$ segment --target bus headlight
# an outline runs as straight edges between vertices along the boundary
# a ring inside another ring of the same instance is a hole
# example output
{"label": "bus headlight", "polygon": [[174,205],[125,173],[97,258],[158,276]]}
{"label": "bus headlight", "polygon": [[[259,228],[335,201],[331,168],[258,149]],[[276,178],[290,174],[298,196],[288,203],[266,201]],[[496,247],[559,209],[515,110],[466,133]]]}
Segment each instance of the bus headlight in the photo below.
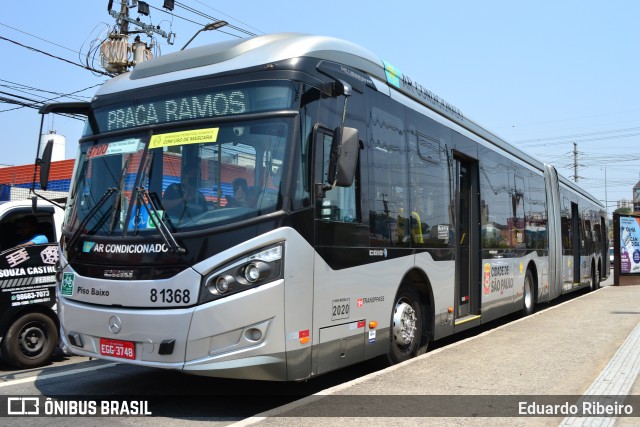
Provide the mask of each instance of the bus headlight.
{"label": "bus headlight", "polygon": [[270,271],[270,268],[268,264],[263,262],[257,261],[259,262],[253,262],[246,266],[244,270],[244,276],[246,280],[250,283],[254,283],[268,275]]}
{"label": "bus headlight", "polygon": [[210,293],[214,294],[222,295],[229,291],[233,284],[235,280],[232,276],[227,275],[225,276],[219,276],[216,280],[212,280],[208,282],[207,287]]}
{"label": "bus headlight", "polygon": [[249,255],[236,259],[205,276],[203,280],[203,285],[205,292],[201,292],[200,304],[224,297],[280,279],[283,275],[283,261],[284,243],[275,245],[264,248]]}

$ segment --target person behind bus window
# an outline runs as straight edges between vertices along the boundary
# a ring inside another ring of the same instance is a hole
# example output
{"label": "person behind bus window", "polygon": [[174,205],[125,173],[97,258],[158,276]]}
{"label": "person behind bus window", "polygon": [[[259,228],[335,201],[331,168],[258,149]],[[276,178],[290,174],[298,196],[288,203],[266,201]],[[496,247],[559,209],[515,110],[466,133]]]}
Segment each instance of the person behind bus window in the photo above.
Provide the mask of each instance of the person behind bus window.
{"label": "person behind bus window", "polygon": [[26,215],[16,222],[16,228],[20,241],[19,246],[24,246],[48,243],[48,239],[45,235],[37,233],[38,221],[36,217],[32,215]]}
{"label": "person behind bus window", "polygon": [[272,188],[279,189],[282,178],[282,166],[278,166],[277,168],[272,169],[271,173],[270,174],[270,185]]}
{"label": "person behind bus window", "polygon": [[234,194],[233,198],[229,198],[226,207],[248,207],[248,187],[247,182],[245,178],[240,177],[233,179],[232,184]]}
{"label": "person behind bus window", "polygon": [[206,200],[203,194],[198,190],[197,185],[198,179],[197,174],[197,170],[191,169],[186,170],[182,182],[170,184],[166,189],[163,196],[162,204],[167,214],[172,220],[177,221],[188,220],[207,210]]}

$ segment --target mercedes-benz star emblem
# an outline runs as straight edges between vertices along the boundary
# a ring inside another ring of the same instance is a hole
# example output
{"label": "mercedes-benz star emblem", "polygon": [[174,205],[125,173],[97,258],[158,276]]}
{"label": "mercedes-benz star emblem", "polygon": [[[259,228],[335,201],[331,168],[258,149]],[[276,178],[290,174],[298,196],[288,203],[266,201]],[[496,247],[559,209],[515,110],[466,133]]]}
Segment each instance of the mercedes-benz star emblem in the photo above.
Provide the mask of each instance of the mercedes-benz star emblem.
{"label": "mercedes-benz star emblem", "polygon": [[108,322],[108,327],[110,331],[114,334],[116,334],[120,332],[122,326],[122,322],[120,318],[117,316],[111,316]]}

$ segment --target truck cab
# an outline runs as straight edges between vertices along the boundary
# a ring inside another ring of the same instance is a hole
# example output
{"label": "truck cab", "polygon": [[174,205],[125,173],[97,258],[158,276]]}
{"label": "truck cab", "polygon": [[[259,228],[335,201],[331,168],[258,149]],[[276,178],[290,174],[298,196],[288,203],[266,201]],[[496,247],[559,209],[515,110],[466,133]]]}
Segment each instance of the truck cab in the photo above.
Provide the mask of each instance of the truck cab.
{"label": "truck cab", "polygon": [[[63,210],[54,204],[44,201],[38,201],[37,205],[30,200],[0,202],[0,351],[5,362],[16,368],[31,368],[44,365],[50,360],[57,346],[59,323],[55,308],[56,264],[59,259],[58,243],[61,233]],[[24,223],[26,217],[36,217],[35,234],[46,236],[48,243],[21,245],[23,238],[18,230],[20,224]]]}

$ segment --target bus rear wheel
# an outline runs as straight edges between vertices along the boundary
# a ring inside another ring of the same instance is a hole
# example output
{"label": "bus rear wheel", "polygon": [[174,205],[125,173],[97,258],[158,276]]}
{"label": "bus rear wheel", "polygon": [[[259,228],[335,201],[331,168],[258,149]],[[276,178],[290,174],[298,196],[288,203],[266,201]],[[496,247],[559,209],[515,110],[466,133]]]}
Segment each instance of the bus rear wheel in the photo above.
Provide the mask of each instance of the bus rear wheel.
{"label": "bus rear wheel", "polygon": [[393,364],[399,363],[426,352],[429,340],[425,330],[426,309],[421,302],[420,295],[414,287],[410,286],[402,286],[398,292],[394,303],[391,317],[390,348],[388,355],[389,361]]}
{"label": "bus rear wheel", "polygon": [[591,276],[591,278],[590,291],[594,291],[600,288],[600,278],[599,269],[595,268],[592,267]]}
{"label": "bus rear wheel", "polygon": [[0,346],[3,357],[8,364],[20,369],[37,367],[46,364],[52,356],[58,344],[58,333],[56,323],[48,316],[42,313],[32,312],[19,317],[9,328]]}
{"label": "bus rear wheel", "polygon": [[533,275],[529,269],[526,272],[524,283],[523,300],[524,300],[523,309],[523,315],[526,316],[533,314],[535,310],[534,285]]}

